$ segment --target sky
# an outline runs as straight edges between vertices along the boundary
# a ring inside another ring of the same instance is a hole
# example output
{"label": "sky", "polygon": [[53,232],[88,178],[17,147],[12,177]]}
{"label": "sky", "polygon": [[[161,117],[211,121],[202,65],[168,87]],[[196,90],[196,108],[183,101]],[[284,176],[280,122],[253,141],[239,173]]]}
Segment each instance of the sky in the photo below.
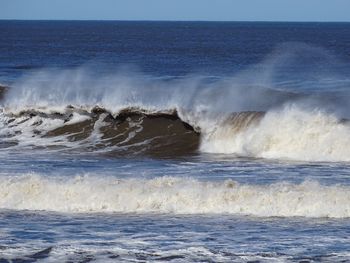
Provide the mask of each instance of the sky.
{"label": "sky", "polygon": [[350,22],[350,0],[0,0],[0,19],[17,19],[80,20],[166,20],[227,21],[346,21]]}

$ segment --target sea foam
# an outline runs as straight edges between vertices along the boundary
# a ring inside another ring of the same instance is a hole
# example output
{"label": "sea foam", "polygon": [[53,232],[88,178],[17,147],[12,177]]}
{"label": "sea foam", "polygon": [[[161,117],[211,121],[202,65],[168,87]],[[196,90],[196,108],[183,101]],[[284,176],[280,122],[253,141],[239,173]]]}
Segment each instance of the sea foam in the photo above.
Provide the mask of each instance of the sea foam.
{"label": "sea foam", "polygon": [[341,120],[334,115],[319,109],[305,109],[297,105],[293,104],[279,109],[269,111],[259,120],[245,128],[237,131],[233,125],[219,125],[214,129],[203,133],[201,151],[215,153],[228,153],[251,157],[312,161],[350,161],[350,126],[347,121]]}
{"label": "sea foam", "polygon": [[20,176],[1,176],[0,181],[0,208],[4,209],[27,210],[39,210],[74,213],[116,212],[121,213],[162,213],[185,214],[222,214],[249,215],[261,217],[292,217],[296,216],[309,217],[320,217],[343,218],[350,217],[350,187],[339,185],[325,186],[313,181],[308,181],[298,184],[283,182],[266,185],[259,185],[241,184],[232,180],[220,181],[203,181],[191,178],[161,177],[152,179],[140,178],[119,179],[114,177],[100,177],[88,175],[77,176],[72,178],[56,177],[48,177],[37,174],[29,174]]}

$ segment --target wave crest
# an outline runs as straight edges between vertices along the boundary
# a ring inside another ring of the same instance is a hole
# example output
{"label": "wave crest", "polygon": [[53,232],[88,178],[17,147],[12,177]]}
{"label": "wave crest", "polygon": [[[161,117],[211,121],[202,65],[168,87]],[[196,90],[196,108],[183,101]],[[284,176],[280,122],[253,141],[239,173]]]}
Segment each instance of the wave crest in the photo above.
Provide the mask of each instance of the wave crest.
{"label": "wave crest", "polygon": [[349,121],[318,109],[309,110],[294,104],[266,112],[250,111],[218,115],[209,118],[207,113],[198,113],[188,112],[182,109],[171,109],[159,111],[142,109],[138,107],[123,108],[118,113],[113,113],[97,105],[91,108],[69,106],[58,112],[50,108],[27,109],[19,112],[9,112],[5,108],[1,115],[2,125],[0,132],[2,148],[29,149],[37,148],[48,150],[98,152],[113,156],[146,155],[164,157],[182,156],[200,152],[231,154],[244,157],[283,159],[307,161],[350,161],[350,129]]}
{"label": "wave crest", "polygon": [[[65,71],[42,71],[26,77],[10,88],[0,89],[0,95],[7,94],[1,104],[0,125],[0,149],[37,149],[101,153],[116,156],[125,156],[142,154],[161,157],[191,155],[199,152],[220,153],[246,157],[284,159],[307,161],[350,161],[350,151],[347,146],[350,142],[350,132],[348,102],[349,94],[347,90],[338,88],[333,92],[310,90],[303,86],[299,89],[284,89],[269,81],[259,74],[253,79],[249,70],[233,77],[216,79],[202,76],[182,78],[156,78],[139,74],[119,74],[94,79],[83,70],[67,70]],[[328,84],[337,83],[335,79]]]}

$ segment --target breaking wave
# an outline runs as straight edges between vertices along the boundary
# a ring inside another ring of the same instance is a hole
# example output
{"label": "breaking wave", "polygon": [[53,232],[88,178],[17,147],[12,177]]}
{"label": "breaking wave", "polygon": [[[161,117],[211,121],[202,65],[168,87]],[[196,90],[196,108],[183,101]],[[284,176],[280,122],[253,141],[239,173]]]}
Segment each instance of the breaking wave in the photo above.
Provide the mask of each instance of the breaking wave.
{"label": "breaking wave", "polygon": [[148,112],[138,109],[129,108],[120,111],[116,117],[104,109],[95,107],[90,111],[69,107],[62,113],[44,113],[40,111],[25,111],[16,115],[10,114],[3,115],[4,124],[2,136],[4,148],[39,149],[67,151],[104,152],[105,154],[123,156],[127,155],[144,154],[155,156],[168,156],[189,154],[196,151],[199,146],[199,135],[194,128],[181,120],[175,112]]}
{"label": "breaking wave", "polygon": [[[50,151],[61,151],[108,154],[114,156],[147,155],[163,157],[197,154],[201,152],[228,154],[245,157],[283,159],[307,161],[350,161],[350,111],[348,102],[350,99],[349,78],[338,70],[336,59],[324,50],[301,46],[296,54],[310,56],[311,66],[302,67],[302,75],[293,58],[289,63],[292,54],[274,54],[261,63],[239,73],[232,77],[198,76],[176,77],[162,77],[146,76],[137,72],[126,72],[122,70],[112,75],[96,75],[87,69],[65,70],[45,70],[28,74],[8,88],[0,88],[0,149],[6,151],[10,149],[24,150],[43,149]],[[332,66],[329,70],[323,66],[320,72],[315,71],[322,60]],[[285,76],[294,70],[298,74],[290,81]],[[292,69],[279,72],[279,68]],[[312,59],[317,57],[317,63]]]}
{"label": "breaking wave", "polygon": [[72,178],[42,176],[37,174],[30,174],[22,176],[15,176],[7,177],[3,175],[0,179],[0,209],[40,210],[75,213],[101,212],[146,213],[205,214],[225,213],[230,214],[270,217],[274,216],[285,217],[295,216],[310,217],[322,217],[341,218],[350,217],[350,190],[348,186],[335,185],[331,186],[325,186],[313,181],[306,181],[300,184],[295,184],[283,182],[269,185],[256,185],[240,184],[232,180],[220,181],[201,181],[190,178],[168,177],[160,177],[153,179],[134,178],[120,179],[113,177],[101,177],[85,175]]}
{"label": "breaking wave", "polygon": [[1,123],[0,133],[2,150],[14,149],[21,150],[36,150],[103,153],[112,156],[121,156],[144,155],[162,157],[180,156],[202,152],[230,154],[246,157],[282,159],[309,161],[350,161],[350,125],[347,119],[341,119],[335,115],[319,109],[308,110],[295,104],[287,104],[282,107],[265,112],[261,111],[246,111],[234,113],[226,113],[219,117],[213,117],[205,112],[200,113],[177,108],[159,111],[133,107],[124,108],[116,112],[112,112],[98,106],[92,108],[69,106],[62,110],[52,109],[48,107],[24,110],[16,112],[4,108],[0,115]]}

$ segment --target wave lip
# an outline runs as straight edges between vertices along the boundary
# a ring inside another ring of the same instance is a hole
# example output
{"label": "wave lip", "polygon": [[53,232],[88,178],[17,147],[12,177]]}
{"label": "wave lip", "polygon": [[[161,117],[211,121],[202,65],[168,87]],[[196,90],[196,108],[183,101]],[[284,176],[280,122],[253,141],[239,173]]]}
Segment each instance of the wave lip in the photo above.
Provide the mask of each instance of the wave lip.
{"label": "wave lip", "polygon": [[201,181],[191,178],[162,177],[151,179],[134,178],[130,179],[117,179],[112,177],[80,176],[71,179],[57,178],[50,178],[35,174],[31,174],[23,176],[9,177],[3,176],[0,180],[0,207],[4,209],[27,210],[40,210],[75,213],[115,212],[128,213],[163,213],[186,214],[224,214],[247,215],[262,217],[313,217],[346,218],[350,217],[350,187],[338,185],[324,186],[312,181],[306,181],[300,184],[294,184],[285,182],[266,185],[254,185],[240,184],[231,180],[217,182],[209,181]]}

